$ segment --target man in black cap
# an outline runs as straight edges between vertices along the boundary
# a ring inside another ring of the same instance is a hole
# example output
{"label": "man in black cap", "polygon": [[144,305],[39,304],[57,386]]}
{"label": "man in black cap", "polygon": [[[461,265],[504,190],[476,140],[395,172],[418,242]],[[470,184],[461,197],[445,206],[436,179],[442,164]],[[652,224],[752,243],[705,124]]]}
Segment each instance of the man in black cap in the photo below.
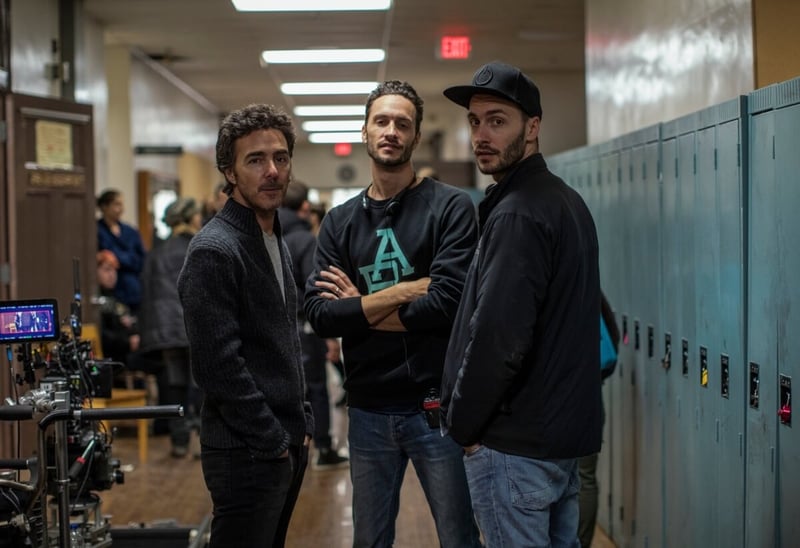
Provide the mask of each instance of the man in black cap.
{"label": "man in black cap", "polygon": [[602,441],[599,356],[599,330],[600,298],[597,236],[592,216],[580,195],[549,171],[538,147],[542,112],[538,87],[517,68],[494,61],[477,70],[470,85],[450,87],[444,91],[445,96],[468,110],[472,146],[479,169],[496,180],[479,206],[479,248],[472,261],[447,352],[442,390],[443,430],[465,448],[465,464],[474,509],[487,546],[577,546],[579,480],[577,458],[598,452]]}

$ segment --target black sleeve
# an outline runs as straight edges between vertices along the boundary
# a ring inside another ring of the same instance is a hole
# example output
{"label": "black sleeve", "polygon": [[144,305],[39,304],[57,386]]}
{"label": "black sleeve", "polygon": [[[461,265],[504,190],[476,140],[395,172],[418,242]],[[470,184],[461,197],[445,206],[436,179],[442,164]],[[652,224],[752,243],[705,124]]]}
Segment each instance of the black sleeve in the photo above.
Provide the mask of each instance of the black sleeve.
{"label": "black sleeve", "polygon": [[474,210],[471,200],[466,194],[457,194],[447,205],[439,221],[439,230],[440,238],[436,245],[436,252],[430,267],[431,282],[426,295],[401,308],[399,314],[400,320],[409,332],[440,328],[450,328],[457,312],[467,271],[473,256],[477,238],[477,229]]}
{"label": "black sleeve", "polygon": [[339,244],[336,237],[337,229],[332,212],[324,217],[318,238],[316,252],[314,256],[314,268],[306,283],[305,304],[304,309],[306,317],[318,336],[325,338],[339,337],[368,332],[370,325],[362,309],[360,296],[332,301],[320,296],[321,290],[313,284],[321,278],[319,272],[331,266],[336,266],[346,272],[353,282],[356,278],[357,273],[348,272],[340,252]]}

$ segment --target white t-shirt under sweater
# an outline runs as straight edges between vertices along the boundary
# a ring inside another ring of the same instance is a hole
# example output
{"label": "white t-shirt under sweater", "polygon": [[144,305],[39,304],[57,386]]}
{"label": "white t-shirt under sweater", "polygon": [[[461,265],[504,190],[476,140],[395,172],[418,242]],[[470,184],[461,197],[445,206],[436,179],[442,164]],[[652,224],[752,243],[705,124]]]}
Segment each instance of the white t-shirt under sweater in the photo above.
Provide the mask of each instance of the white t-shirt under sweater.
{"label": "white t-shirt under sweater", "polygon": [[272,235],[262,231],[263,239],[267,250],[283,296],[285,301],[285,295],[284,280],[279,245],[277,237],[274,233]]}

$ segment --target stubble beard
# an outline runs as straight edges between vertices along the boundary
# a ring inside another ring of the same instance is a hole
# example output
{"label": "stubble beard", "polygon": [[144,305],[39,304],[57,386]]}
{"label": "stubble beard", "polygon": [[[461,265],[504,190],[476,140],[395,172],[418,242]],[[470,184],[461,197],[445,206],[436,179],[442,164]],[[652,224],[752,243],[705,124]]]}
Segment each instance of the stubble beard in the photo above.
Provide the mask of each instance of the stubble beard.
{"label": "stubble beard", "polygon": [[486,175],[492,175],[506,171],[521,160],[524,157],[526,146],[525,134],[524,127],[516,139],[510,143],[508,147],[500,153],[496,164],[483,166],[478,164],[479,170]]}
{"label": "stubble beard", "polygon": [[394,167],[406,164],[410,161],[413,151],[413,147],[407,145],[403,147],[402,154],[396,158],[387,158],[381,157],[379,150],[372,143],[368,143],[367,149],[369,157],[378,165],[385,167]]}

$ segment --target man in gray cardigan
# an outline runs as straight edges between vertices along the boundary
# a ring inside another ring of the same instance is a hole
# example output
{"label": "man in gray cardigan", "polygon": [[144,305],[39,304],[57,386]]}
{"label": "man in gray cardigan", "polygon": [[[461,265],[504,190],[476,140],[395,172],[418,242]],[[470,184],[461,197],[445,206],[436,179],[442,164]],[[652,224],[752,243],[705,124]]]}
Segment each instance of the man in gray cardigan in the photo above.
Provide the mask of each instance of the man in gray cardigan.
{"label": "man in gray cardigan", "polygon": [[190,345],[192,372],[204,396],[201,418],[201,455],[204,478],[214,505],[210,547],[282,546],[306,466],[308,445],[313,428],[310,406],[304,402],[305,384],[296,324],[297,297],[289,259],[276,212],[289,185],[295,136],[291,119],[279,109],[268,105],[251,105],[227,115],[220,128],[216,149],[217,167],[226,177],[229,199],[223,209],[192,239],[178,284]]}

